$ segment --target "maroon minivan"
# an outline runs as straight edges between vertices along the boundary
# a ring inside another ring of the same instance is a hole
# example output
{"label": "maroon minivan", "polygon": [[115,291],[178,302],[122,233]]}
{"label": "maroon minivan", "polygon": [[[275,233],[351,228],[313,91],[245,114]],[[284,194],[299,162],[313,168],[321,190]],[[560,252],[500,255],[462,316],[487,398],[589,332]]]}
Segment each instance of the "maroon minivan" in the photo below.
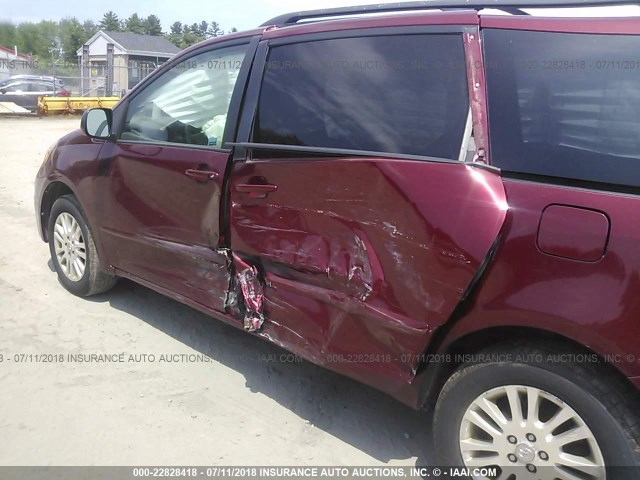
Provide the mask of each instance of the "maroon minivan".
{"label": "maroon minivan", "polygon": [[[48,244],[59,279],[72,294],[87,296],[108,291],[119,277],[126,277],[281,346],[304,358],[378,388],[414,408],[433,405],[438,463],[466,468],[471,477],[587,479],[638,478],[640,457],[640,18],[544,18],[526,13],[526,0],[471,0],[461,3],[432,1],[296,13],[275,18],[258,29],[207,40],[180,53],[136,87],[113,110],[93,109],[84,113],[80,129],[62,138],[48,151],[36,179],[35,205],[40,234]],[[542,0],[533,6],[603,5],[617,2],[597,0]],[[504,10],[508,15],[480,15],[487,6]]]}

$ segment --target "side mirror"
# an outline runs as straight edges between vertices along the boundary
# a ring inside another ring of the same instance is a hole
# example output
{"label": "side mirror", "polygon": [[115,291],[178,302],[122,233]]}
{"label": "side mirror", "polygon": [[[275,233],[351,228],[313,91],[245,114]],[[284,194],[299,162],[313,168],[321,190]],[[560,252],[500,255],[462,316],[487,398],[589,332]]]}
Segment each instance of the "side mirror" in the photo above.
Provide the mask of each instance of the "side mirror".
{"label": "side mirror", "polygon": [[84,112],[81,119],[81,129],[84,134],[92,138],[105,140],[110,138],[112,125],[112,112],[110,109],[100,108],[92,108]]}

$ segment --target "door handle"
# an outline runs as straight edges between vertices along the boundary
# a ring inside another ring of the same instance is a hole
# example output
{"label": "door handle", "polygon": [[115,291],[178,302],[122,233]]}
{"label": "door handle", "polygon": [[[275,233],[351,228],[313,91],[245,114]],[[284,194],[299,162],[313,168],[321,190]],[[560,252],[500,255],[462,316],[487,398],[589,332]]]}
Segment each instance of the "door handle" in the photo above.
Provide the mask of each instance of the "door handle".
{"label": "door handle", "polygon": [[265,198],[268,194],[277,190],[279,186],[271,184],[237,184],[236,187],[236,191],[244,193],[249,193],[250,198]]}
{"label": "door handle", "polygon": [[213,180],[217,178],[219,174],[214,171],[201,170],[193,169],[189,169],[185,171],[186,175],[195,180],[199,182],[205,183],[209,181],[209,180]]}

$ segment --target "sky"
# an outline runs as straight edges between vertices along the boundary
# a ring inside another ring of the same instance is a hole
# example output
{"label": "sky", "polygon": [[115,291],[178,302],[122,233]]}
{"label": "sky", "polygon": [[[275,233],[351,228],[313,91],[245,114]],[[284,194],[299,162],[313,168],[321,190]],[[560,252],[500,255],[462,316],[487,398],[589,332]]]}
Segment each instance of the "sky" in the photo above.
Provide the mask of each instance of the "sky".
{"label": "sky", "polygon": [[[230,1],[210,0],[133,0],[110,0],[106,2],[82,0],[63,0],[59,3],[48,0],[0,0],[0,20],[9,20],[15,23],[27,21],[38,22],[42,20],[58,20],[65,17],[74,16],[81,20],[90,19],[98,22],[106,11],[113,10],[122,20],[135,12],[143,18],[153,13],[160,18],[164,32],[168,30],[172,22],[178,21],[188,24],[204,20],[208,22],[217,21],[223,30],[227,31],[232,27],[242,30],[251,29],[280,14],[294,11],[362,4],[377,3],[373,0],[234,0]],[[640,7],[629,6],[597,9],[581,9],[587,16],[607,15],[632,16],[640,16]],[[571,11],[555,10],[556,14],[569,15]]]}
{"label": "sky", "polygon": [[60,2],[53,2],[49,0],[0,0],[0,20],[11,20],[14,24],[26,21],[55,20],[74,15],[80,20],[91,19],[98,22],[106,11],[112,10],[122,19],[136,13],[143,18],[153,13],[161,19],[163,30],[168,30],[171,23],[178,21],[188,24],[205,20],[209,22],[217,21],[225,31],[235,27],[240,30],[251,29],[280,14],[294,11],[360,4],[375,3],[375,0],[366,1],[350,0],[306,0],[302,1],[288,0],[233,0],[229,1],[211,0],[111,0],[107,2],[80,0],[64,0]]}

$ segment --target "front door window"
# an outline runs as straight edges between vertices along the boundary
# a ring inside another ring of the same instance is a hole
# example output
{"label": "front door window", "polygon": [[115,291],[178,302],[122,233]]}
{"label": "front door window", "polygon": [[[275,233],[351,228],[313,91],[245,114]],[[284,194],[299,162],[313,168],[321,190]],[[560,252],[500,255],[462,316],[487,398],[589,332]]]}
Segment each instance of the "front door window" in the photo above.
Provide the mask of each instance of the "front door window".
{"label": "front door window", "polygon": [[161,142],[221,147],[226,123],[227,114],[235,84],[247,49],[247,45],[238,45],[199,54],[175,65],[160,78],[132,100],[129,106],[121,139],[130,141]]}

